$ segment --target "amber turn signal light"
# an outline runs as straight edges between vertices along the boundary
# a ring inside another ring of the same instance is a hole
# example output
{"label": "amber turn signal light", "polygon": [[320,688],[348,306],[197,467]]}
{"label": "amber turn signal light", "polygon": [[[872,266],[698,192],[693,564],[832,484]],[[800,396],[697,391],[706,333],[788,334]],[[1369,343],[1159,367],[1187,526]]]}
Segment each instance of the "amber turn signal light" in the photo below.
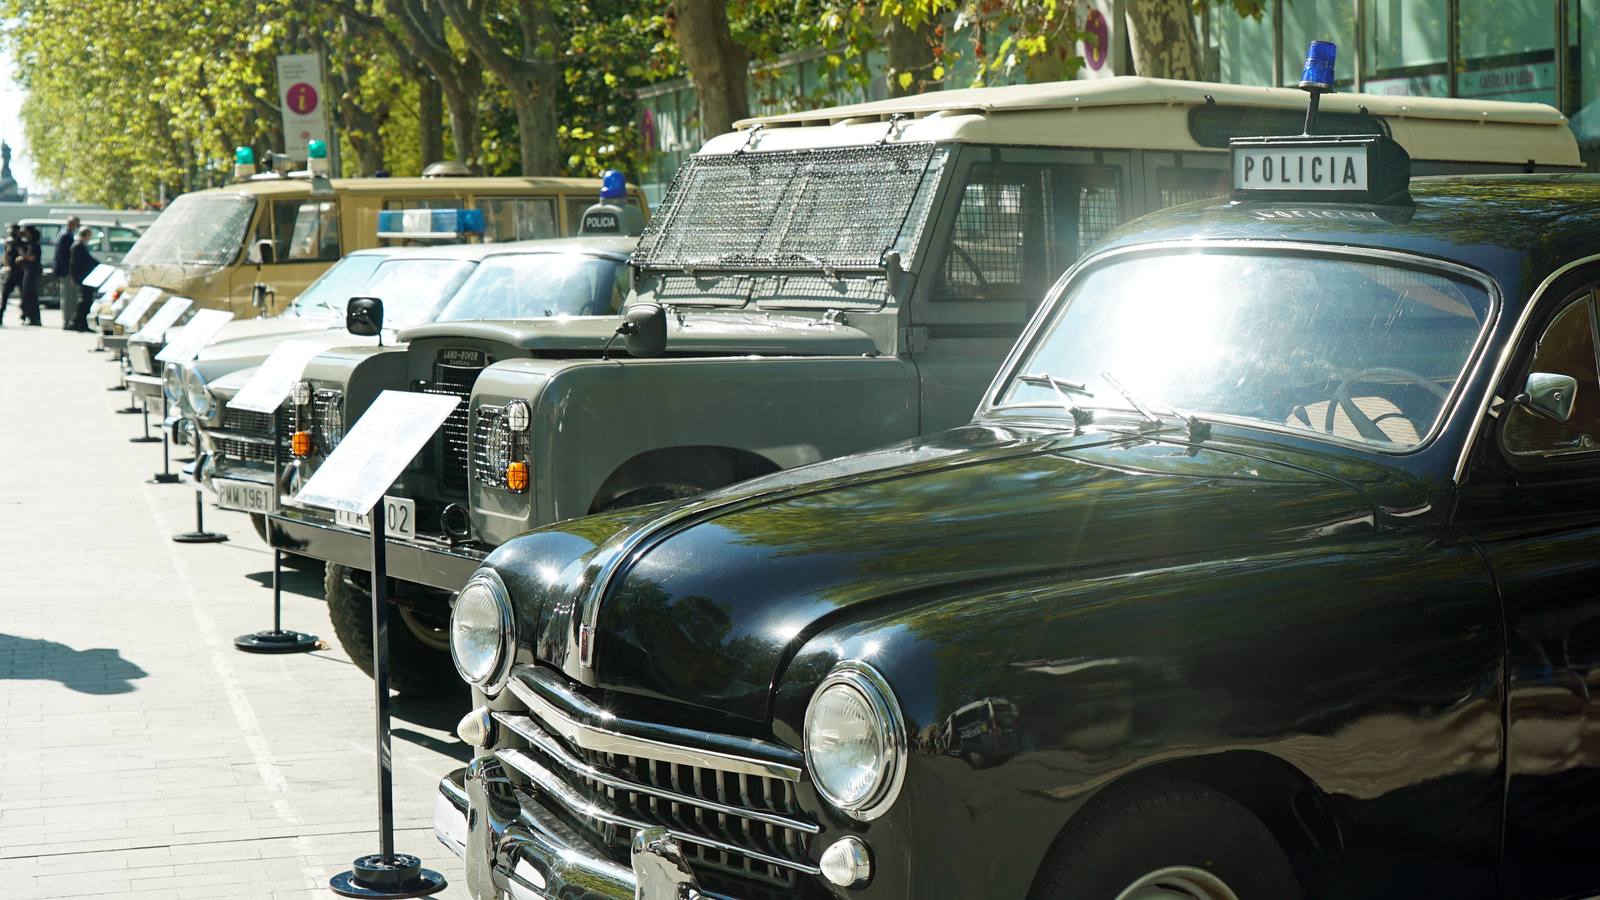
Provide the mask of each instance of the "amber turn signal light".
{"label": "amber turn signal light", "polygon": [[527,489],[529,481],[529,476],[527,463],[523,461],[514,461],[509,464],[506,471],[506,484],[509,489],[519,491]]}
{"label": "amber turn signal light", "polygon": [[291,439],[291,453],[298,458],[305,458],[311,454],[312,444],[312,436],[310,431],[295,431]]}

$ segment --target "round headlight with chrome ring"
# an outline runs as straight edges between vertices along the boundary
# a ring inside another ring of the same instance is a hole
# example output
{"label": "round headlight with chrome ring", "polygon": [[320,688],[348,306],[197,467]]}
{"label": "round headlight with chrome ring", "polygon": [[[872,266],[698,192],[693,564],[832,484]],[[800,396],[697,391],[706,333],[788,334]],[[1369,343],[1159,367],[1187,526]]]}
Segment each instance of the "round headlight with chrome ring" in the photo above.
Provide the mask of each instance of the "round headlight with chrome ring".
{"label": "round headlight with chrome ring", "polygon": [[183,376],[183,369],[179,364],[168,363],[163,366],[162,377],[162,386],[164,395],[169,406],[181,409],[184,391]]}
{"label": "round headlight with chrome ring", "polygon": [[306,406],[311,403],[313,395],[313,390],[311,382],[307,380],[300,380],[295,383],[291,390],[291,396],[293,403],[297,406]]}
{"label": "round headlight with chrome ring", "polygon": [[531,425],[531,410],[527,402],[520,400],[513,400],[505,405],[502,419],[510,430],[514,432],[526,432]]}
{"label": "round headlight with chrome ring", "polygon": [[210,415],[212,402],[205,380],[193,365],[186,365],[182,367],[185,405],[189,412],[198,417],[204,418]]}
{"label": "round headlight with chrome ring", "polygon": [[480,568],[457,595],[451,614],[450,633],[451,654],[459,674],[466,680],[493,696],[504,685],[514,656],[515,626],[509,594],[499,576],[493,569]]}
{"label": "round headlight with chrome ring", "polygon": [[886,812],[897,798],[905,775],[907,752],[906,731],[903,716],[888,682],[877,671],[861,661],[842,661],[824,680],[813,695],[806,712],[804,726],[804,751],[808,771],[818,791],[828,802],[851,817],[861,820],[873,820]]}

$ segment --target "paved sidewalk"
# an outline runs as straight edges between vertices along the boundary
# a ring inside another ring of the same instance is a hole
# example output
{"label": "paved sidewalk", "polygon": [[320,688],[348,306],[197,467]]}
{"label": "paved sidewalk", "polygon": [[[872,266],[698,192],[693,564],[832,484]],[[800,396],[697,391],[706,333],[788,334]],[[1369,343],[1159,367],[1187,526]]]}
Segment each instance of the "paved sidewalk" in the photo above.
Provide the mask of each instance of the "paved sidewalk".
{"label": "paved sidewalk", "polygon": [[[321,634],[330,649],[293,656],[254,656],[234,650],[232,637],[270,626],[270,554],[243,515],[206,508],[206,526],[232,537],[222,544],[180,545],[169,536],[193,527],[194,492],[189,485],[150,485],[145,480],[160,467],[160,445],[127,443],[140,429],[139,416],[115,414],[128,395],[105,390],[117,375],[106,354],[88,354],[93,337],[59,330],[59,314],[46,310],[44,328],[17,328],[13,303],[0,337],[0,566],[0,897],[277,898],[332,897],[326,882],[358,855],[377,851],[372,684],[337,647],[320,593],[320,575],[287,569],[284,626]],[[431,835],[432,800],[437,779],[470,755],[451,732],[467,705],[465,690],[458,699],[394,704],[397,847],[445,873],[453,886],[439,897],[466,897],[459,864]]]}

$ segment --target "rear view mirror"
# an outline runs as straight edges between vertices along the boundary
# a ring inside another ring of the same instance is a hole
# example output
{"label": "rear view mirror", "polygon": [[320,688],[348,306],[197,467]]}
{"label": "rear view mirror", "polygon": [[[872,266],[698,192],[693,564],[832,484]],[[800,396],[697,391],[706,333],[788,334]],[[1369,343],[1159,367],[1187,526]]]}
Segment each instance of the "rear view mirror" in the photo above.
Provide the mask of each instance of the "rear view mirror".
{"label": "rear view mirror", "polygon": [[1558,422],[1567,422],[1572,415],[1578,386],[1576,379],[1566,375],[1535,372],[1528,375],[1525,391],[1514,399],[1517,404],[1544,418]]}
{"label": "rear view mirror", "polygon": [[272,292],[268,285],[259,282],[252,285],[252,296],[251,301],[253,307],[259,310],[265,310],[268,306],[268,297]]}
{"label": "rear view mirror", "polygon": [[381,335],[383,324],[383,304],[381,299],[376,297],[352,297],[347,304],[346,328],[351,334],[359,336],[372,336]]}
{"label": "rear view mirror", "polygon": [[659,304],[645,303],[629,307],[624,313],[624,321],[617,332],[625,337],[625,345],[630,355],[637,358],[647,358],[659,356],[664,352],[667,341],[667,330],[665,310]]}
{"label": "rear view mirror", "polygon": [[269,265],[275,262],[275,247],[271,239],[261,239],[252,244],[248,256],[249,262],[259,265]]}

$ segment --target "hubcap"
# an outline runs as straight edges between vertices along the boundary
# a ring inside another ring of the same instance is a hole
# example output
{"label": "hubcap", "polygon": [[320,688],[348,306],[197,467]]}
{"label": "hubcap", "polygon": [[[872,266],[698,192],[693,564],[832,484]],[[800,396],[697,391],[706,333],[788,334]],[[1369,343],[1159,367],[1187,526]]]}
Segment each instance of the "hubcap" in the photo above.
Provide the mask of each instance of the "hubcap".
{"label": "hubcap", "polygon": [[1202,869],[1188,866],[1174,866],[1151,872],[1137,879],[1116,896],[1116,900],[1238,900],[1237,895],[1217,876]]}
{"label": "hubcap", "polygon": [[448,629],[435,627],[420,619],[409,609],[400,606],[398,610],[402,620],[414,636],[425,645],[435,650],[448,653],[450,649],[450,643]]}

